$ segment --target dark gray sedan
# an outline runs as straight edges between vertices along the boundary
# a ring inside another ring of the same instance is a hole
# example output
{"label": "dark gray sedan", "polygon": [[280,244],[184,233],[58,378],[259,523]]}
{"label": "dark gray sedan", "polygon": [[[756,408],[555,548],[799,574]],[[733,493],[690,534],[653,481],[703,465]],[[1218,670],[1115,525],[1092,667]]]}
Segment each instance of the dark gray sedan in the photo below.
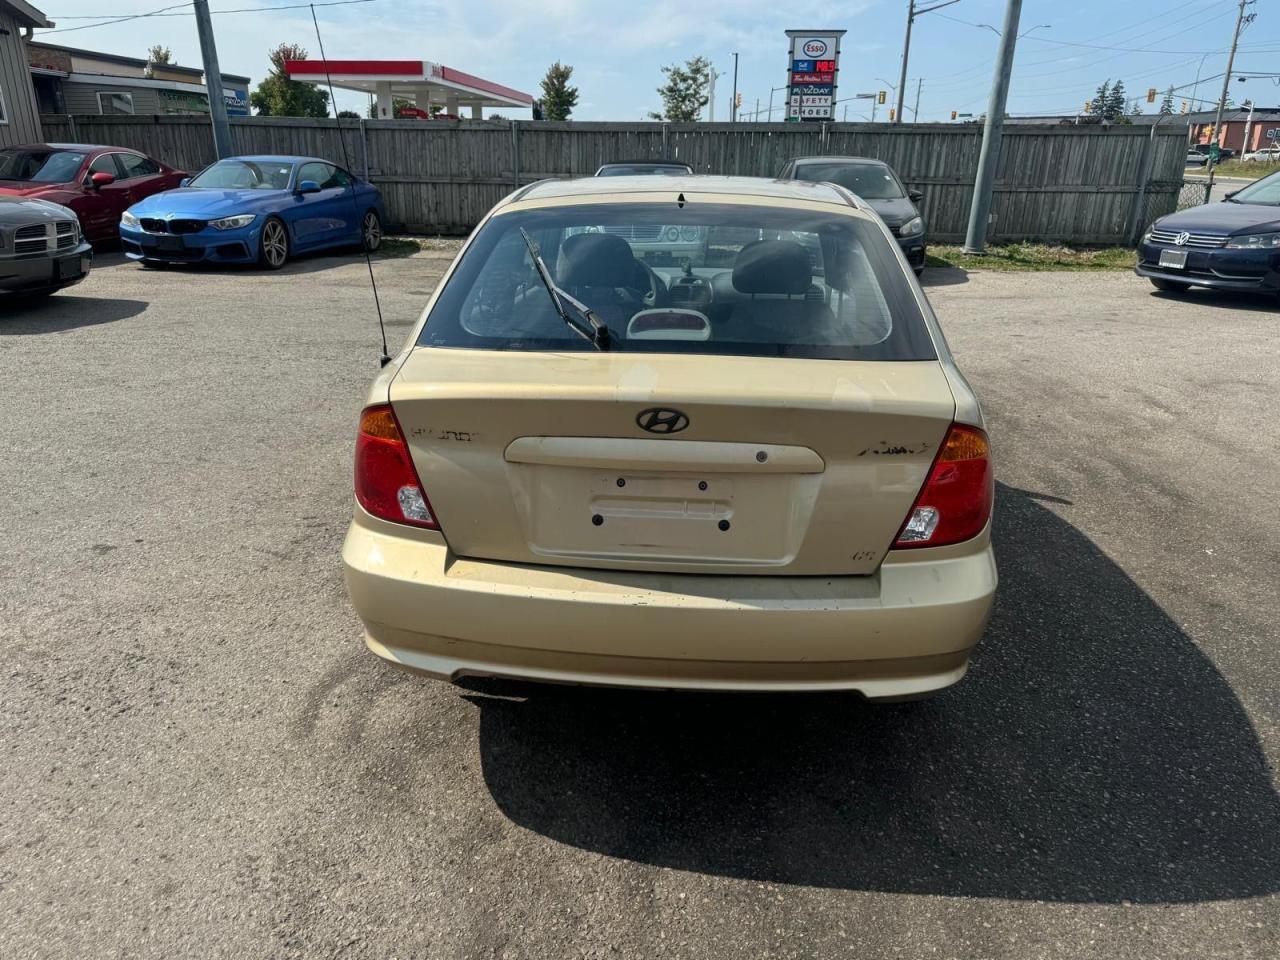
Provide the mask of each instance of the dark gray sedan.
{"label": "dark gray sedan", "polygon": [[90,244],[84,240],[76,214],[65,206],[42,200],[0,196],[0,294],[35,296],[47,295],[83,280],[91,269],[92,251]]}
{"label": "dark gray sedan", "polygon": [[917,205],[923,194],[905,188],[893,170],[886,164],[876,159],[855,157],[803,157],[790,160],[779,175],[779,179],[827,182],[846,188],[867,202],[893,233],[905,257],[917,276],[924,270],[926,253],[925,224]]}

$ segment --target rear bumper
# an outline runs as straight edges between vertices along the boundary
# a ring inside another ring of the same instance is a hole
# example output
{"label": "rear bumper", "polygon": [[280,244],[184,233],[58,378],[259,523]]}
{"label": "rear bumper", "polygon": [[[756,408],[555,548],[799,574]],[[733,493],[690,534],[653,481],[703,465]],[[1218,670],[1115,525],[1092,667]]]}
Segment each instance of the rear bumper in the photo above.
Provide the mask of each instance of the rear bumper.
{"label": "rear bumper", "polygon": [[0,257],[0,293],[36,293],[65,288],[83,281],[90,271],[92,262],[92,248],[88,242],[82,241],[76,248],[58,252],[55,257],[46,254],[11,258]]}
{"label": "rear bumper", "polygon": [[456,558],[437,535],[415,531],[410,538],[358,511],[342,549],[347,586],[373,652],[400,666],[450,681],[466,676],[497,676],[580,684],[714,690],[856,690],[873,699],[919,696],[950,686],[964,676],[970,652],[985,629],[998,578],[987,534],[959,551],[949,547],[943,559],[886,562],[874,576],[829,578],[650,574],[485,562]]}

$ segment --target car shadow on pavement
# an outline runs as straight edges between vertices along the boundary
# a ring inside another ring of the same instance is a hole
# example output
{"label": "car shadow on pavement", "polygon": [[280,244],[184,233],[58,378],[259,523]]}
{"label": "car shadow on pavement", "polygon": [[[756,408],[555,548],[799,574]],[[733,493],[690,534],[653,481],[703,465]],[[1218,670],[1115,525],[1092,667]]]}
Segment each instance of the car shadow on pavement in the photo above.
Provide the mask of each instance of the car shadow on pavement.
{"label": "car shadow on pavement", "polygon": [[1227,309],[1238,312],[1248,311],[1275,315],[1280,307],[1280,303],[1275,296],[1261,293],[1212,290],[1205,288],[1194,288],[1185,292],[1160,291],[1153,288],[1150,292],[1153,297],[1167,301],[1172,305],[1180,303],[1196,306],[1205,306]]}
{"label": "car shadow on pavement", "polygon": [[929,265],[919,277],[919,282],[924,288],[949,286],[963,284],[969,281],[969,272],[960,267],[946,266],[937,267]]}
{"label": "car shadow on pavement", "polygon": [[0,336],[36,335],[66,332],[74,329],[119,321],[139,315],[148,308],[148,303],[136,300],[77,296],[66,293],[58,293],[48,297],[36,299],[19,298],[0,301]]}
{"label": "car shadow on pavement", "polygon": [[868,705],[849,695],[717,695],[622,692],[473,680],[469,698],[479,706],[483,776],[499,808],[516,824],[568,845],[637,862],[756,881],[875,891],[1074,902],[1186,902],[1262,895],[1280,891],[1280,807],[1257,736],[1230,686],[1188,636],[1090,540],[1028,492],[1000,486],[995,534],[1002,581],[990,629],[967,680],[933,701],[898,705]]}

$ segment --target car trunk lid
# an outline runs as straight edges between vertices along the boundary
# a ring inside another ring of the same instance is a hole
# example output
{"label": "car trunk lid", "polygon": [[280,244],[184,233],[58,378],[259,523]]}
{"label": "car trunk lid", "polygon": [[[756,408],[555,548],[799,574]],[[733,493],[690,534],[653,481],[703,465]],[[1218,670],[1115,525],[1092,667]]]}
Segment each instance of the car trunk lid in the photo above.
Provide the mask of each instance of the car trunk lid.
{"label": "car trunk lid", "polygon": [[834,361],[725,356],[605,353],[556,353],[420,348],[413,351],[392,384],[390,396],[427,494],[454,553],[479,559],[620,569],[801,575],[854,575],[874,573],[904,521],[953,418],[955,401],[938,361]]}

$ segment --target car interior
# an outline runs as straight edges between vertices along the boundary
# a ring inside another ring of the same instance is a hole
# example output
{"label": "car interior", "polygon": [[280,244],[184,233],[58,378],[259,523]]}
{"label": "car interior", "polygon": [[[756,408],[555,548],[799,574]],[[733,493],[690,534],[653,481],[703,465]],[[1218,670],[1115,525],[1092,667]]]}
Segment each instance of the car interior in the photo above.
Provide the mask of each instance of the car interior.
{"label": "car interior", "polygon": [[[892,329],[891,311],[861,244],[814,233],[714,227],[703,230],[709,240],[703,257],[682,259],[676,263],[652,263],[621,237],[604,232],[579,232],[541,238],[541,246],[558,288],[590,308],[621,339],[633,334],[637,315],[646,313],[641,328],[647,340],[662,337],[662,309],[673,339],[687,339],[692,317],[699,318],[707,334],[698,339],[743,343],[875,345],[888,337]],[[495,248],[491,270],[484,271],[462,307],[462,327],[472,335],[563,339],[564,332],[516,231]]]}

